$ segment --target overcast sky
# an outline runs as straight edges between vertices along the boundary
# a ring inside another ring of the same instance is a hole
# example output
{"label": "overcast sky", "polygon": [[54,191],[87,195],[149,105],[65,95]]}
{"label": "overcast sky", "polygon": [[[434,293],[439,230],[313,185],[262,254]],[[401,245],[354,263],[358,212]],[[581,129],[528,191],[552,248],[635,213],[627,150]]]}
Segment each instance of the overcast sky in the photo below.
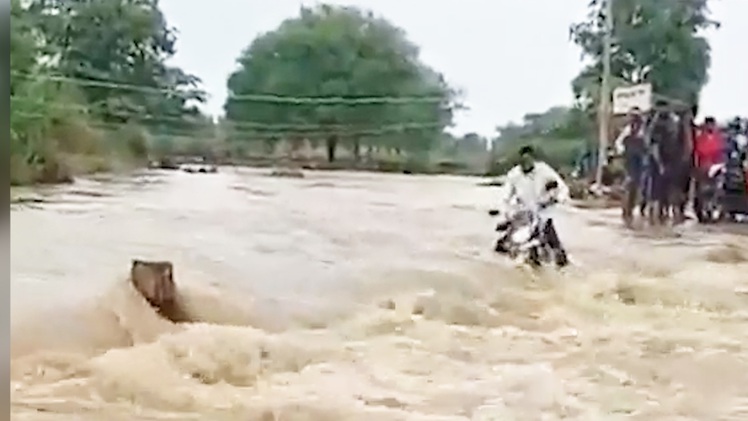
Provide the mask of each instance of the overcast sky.
{"label": "overcast sky", "polygon": [[[491,135],[497,125],[520,120],[525,113],[541,111],[555,105],[569,104],[573,100],[569,83],[581,67],[578,49],[568,41],[569,24],[584,18],[587,0],[351,0],[326,3],[357,5],[382,15],[406,30],[411,40],[421,46],[423,60],[445,74],[451,84],[464,90],[469,109],[457,117],[457,132],[474,131]],[[283,0],[161,0],[162,7],[170,24],[179,30],[178,51],[173,63],[200,77],[211,97],[205,111],[215,115],[220,114],[226,95],[226,78],[236,67],[236,58],[257,34],[274,29],[283,19],[297,14],[301,4],[312,5],[315,1]],[[722,28],[709,36],[713,50],[711,79],[704,92],[701,105],[703,112],[722,118],[748,114],[748,58],[744,44],[748,38],[748,0],[712,0],[714,17],[722,22]]]}

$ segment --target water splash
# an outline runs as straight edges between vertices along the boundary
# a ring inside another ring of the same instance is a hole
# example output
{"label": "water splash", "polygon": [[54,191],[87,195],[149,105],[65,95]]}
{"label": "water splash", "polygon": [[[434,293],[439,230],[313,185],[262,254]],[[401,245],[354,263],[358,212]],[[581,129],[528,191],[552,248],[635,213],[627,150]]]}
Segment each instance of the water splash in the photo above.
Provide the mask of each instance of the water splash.
{"label": "water splash", "polygon": [[[53,210],[19,210],[13,220],[13,298],[26,315],[15,317],[12,336],[11,396],[13,419],[114,419],[317,420],[662,419],[739,419],[748,415],[748,331],[748,296],[745,292],[746,248],[743,240],[725,233],[691,234],[657,239],[625,236],[612,227],[616,223],[588,224],[611,217],[591,211],[571,213],[559,226],[572,252],[584,265],[560,274],[551,271],[532,277],[482,250],[491,248],[490,220],[478,218],[475,210],[491,200],[472,180],[393,177],[357,177],[358,189],[312,189],[242,172],[208,178],[168,179],[152,190],[140,192],[102,185],[109,195],[89,195],[105,221],[91,225],[91,218]],[[125,281],[113,281],[134,252],[145,250],[158,257],[175,259],[181,301],[194,323],[174,324],[160,318]],[[35,242],[50,243],[45,259],[35,258],[22,231],[38,233]],[[60,293],[27,310],[38,298],[35,287]],[[273,194],[262,198],[233,187],[244,184]],[[306,242],[269,249],[266,244],[290,238]],[[189,200],[196,189],[213,195],[193,206]],[[81,294],[63,293],[74,284]],[[275,273],[262,271],[272,263]],[[109,231],[94,231],[105,223]]]}

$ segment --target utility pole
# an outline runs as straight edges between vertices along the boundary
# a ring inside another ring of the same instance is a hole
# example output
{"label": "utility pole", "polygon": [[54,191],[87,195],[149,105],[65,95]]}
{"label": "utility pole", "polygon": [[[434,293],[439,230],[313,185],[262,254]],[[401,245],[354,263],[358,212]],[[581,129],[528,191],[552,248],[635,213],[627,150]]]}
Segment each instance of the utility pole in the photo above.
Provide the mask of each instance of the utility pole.
{"label": "utility pole", "polygon": [[603,64],[603,71],[600,89],[600,95],[598,115],[599,140],[598,161],[596,172],[595,183],[598,188],[602,186],[603,169],[607,159],[607,151],[609,143],[609,124],[611,112],[611,91],[610,87],[611,67],[611,56],[613,25],[613,0],[604,0],[604,32],[602,64]]}

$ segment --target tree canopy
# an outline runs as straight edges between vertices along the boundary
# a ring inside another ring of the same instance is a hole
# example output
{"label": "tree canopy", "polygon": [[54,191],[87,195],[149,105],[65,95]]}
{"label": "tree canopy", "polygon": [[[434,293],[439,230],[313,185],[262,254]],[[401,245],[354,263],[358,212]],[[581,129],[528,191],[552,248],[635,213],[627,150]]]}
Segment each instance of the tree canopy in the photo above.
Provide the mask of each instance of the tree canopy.
{"label": "tree canopy", "polygon": [[[707,81],[711,57],[709,44],[702,31],[718,27],[718,23],[711,19],[707,0],[613,0],[613,45],[611,53],[611,69],[614,86],[647,82],[652,83],[655,94],[691,103],[697,103],[701,90]],[[570,29],[572,41],[580,46],[584,57],[590,59],[590,63],[582,70],[572,83],[576,97],[588,108],[598,101],[601,76],[605,21],[604,0],[590,0],[589,13],[585,21],[574,24]]]}
{"label": "tree canopy", "polygon": [[592,125],[584,110],[578,107],[554,106],[542,112],[524,114],[520,123],[510,123],[496,128],[497,136],[492,142],[492,148],[493,160],[491,173],[500,173],[506,171],[514,162],[520,148],[528,143],[537,147],[542,158],[554,166],[560,168],[569,167],[577,156],[587,147],[589,135],[592,131]]}
{"label": "tree canopy", "polygon": [[[327,159],[334,162],[339,146],[346,146],[358,161],[362,150],[387,150],[410,157],[436,156],[445,161],[449,154],[478,157],[488,141],[473,133],[457,138],[444,131],[453,123],[453,114],[460,107],[459,96],[440,73],[421,61],[419,50],[403,30],[386,19],[355,7],[322,5],[301,8],[297,16],[283,21],[278,27],[255,38],[237,58],[238,69],[227,78],[228,97],[224,105],[225,117],[217,126],[197,108],[206,99],[198,78],[166,62],[175,54],[176,33],[167,23],[157,0],[11,0],[11,170],[23,168],[26,174],[14,175],[14,181],[58,178],[64,154],[101,153],[103,144],[115,144],[142,158],[149,147],[173,149],[177,133],[191,133],[192,139],[226,137],[236,146],[285,140],[294,145],[305,140],[326,145]],[[695,103],[708,78],[710,47],[702,32],[719,25],[710,18],[707,0],[612,0],[614,26],[612,60],[613,85],[652,82],[656,94]],[[603,45],[603,0],[590,0],[587,19],[571,26],[571,36],[589,62],[571,84],[578,101],[573,107],[554,107],[542,113],[528,113],[521,123],[499,127],[493,151],[511,151],[517,144],[530,142],[565,156],[593,132],[591,112],[599,98]],[[195,142],[188,150],[201,149]]]}
{"label": "tree canopy", "polygon": [[[229,97],[225,104],[226,117],[236,130],[238,141],[287,137],[325,141],[329,160],[334,160],[336,148],[340,142],[349,143],[357,157],[360,145],[397,148],[413,151],[426,150],[452,121],[455,93],[448,85],[442,75],[422,62],[419,57],[419,49],[408,40],[404,31],[385,19],[356,8],[323,5],[311,8],[302,8],[298,16],[285,21],[275,30],[257,37],[238,59],[239,69],[230,76],[227,83]],[[262,95],[296,97],[300,100],[263,98]],[[313,97],[336,97],[338,100],[316,101]]]}
{"label": "tree canopy", "polygon": [[161,117],[160,125],[179,117],[199,114],[196,104],[204,101],[204,93],[198,89],[199,79],[178,68],[166,64],[166,60],[174,55],[176,40],[174,30],[168,26],[156,0],[32,0],[28,7],[29,17],[39,30],[44,54],[55,58],[54,74],[79,81],[90,110],[106,121],[122,122],[135,117],[155,116],[151,121]]}
{"label": "tree canopy", "polygon": [[498,135],[497,141],[505,142],[523,138],[536,138],[545,137],[557,139],[564,139],[584,137],[589,131],[590,127],[586,123],[582,112],[579,108],[563,106],[554,106],[543,112],[537,113],[528,113],[524,115],[520,123],[510,123],[496,128]]}
{"label": "tree canopy", "polygon": [[[165,63],[174,54],[175,37],[158,6],[158,0],[31,0],[27,2],[12,0],[11,49],[11,132],[12,171],[16,168],[17,182],[40,178],[57,179],[59,175],[42,175],[38,173],[59,173],[60,152],[92,152],[95,137],[102,137],[101,130],[112,132],[133,124],[148,128],[151,132],[192,128],[195,121],[204,124],[196,105],[204,100],[204,94],[198,89],[199,79]],[[142,155],[146,149],[141,138],[140,145],[123,145]],[[82,138],[90,140],[89,145],[81,147]]]}

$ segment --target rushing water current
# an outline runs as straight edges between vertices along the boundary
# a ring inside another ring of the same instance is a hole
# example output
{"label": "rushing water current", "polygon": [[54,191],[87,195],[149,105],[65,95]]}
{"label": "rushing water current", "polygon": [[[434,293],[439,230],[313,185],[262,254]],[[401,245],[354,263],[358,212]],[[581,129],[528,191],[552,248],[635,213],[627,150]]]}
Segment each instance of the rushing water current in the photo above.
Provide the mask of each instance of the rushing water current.
{"label": "rushing water current", "polygon": [[[265,171],[227,168],[216,174],[150,172],[135,176],[82,180],[69,186],[26,192],[42,199],[13,206],[11,231],[12,321],[11,399],[13,420],[239,420],[243,421],[400,420],[740,420],[748,419],[748,237],[690,227],[647,235],[621,231],[616,213],[568,208],[556,220],[574,263],[569,269],[531,274],[492,252],[493,222],[486,213],[501,193],[467,178],[310,172],[304,179],[272,178]],[[173,261],[182,303],[198,323],[174,324],[159,318],[125,281],[132,258]]]}

